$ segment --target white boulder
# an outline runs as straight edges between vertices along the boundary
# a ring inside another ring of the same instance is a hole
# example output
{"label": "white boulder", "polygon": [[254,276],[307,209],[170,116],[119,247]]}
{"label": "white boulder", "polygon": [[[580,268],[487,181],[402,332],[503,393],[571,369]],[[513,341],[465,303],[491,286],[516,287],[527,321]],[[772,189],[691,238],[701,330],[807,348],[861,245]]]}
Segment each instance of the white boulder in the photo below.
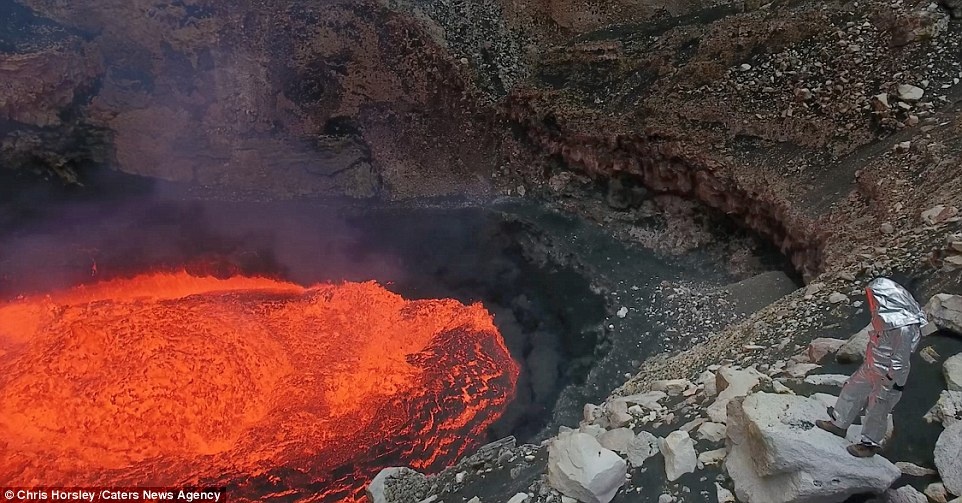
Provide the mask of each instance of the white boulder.
{"label": "white boulder", "polygon": [[842,502],[852,495],[864,493],[882,493],[902,474],[898,468],[880,455],[869,458],[854,458],[846,452],[848,442],[813,426],[816,419],[828,419],[823,402],[816,398],[764,393],[756,393],[729,403],[728,439],[729,453],[726,459],[726,467],[735,485],[735,492],[741,502],[752,503],[823,503]]}
{"label": "white boulder", "polygon": [[675,481],[684,474],[694,472],[697,465],[697,456],[694,446],[694,442],[687,432],[678,430],[673,432],[661,441],[660,450],[665,459],[665,466],[667,477],[669,481]]}
{"label": "white boulder", "polygon": [[872,324],[868,324],[858,332],[854,334],[847,340],[845,344],[840,347],[836,353],[836,360],[841,363],[859,363],[864,360],[869,340],[869,332]]}
{"label": "white boulder", "polygon": [[962,391],[962,352],[947,359],[943,365],[943,371],[946,381],[948,390],[953,391]]}
{"label": "white boulder", "polygon": [[530,495],[526,493],[516,493],[513,497],[509,499],[507,503],[523,503],[529,499]]}
{"label": "white boulder", "polygon": [[565,432],[560,434],[551,441],[548,448],[548,481],[551,487],[563,494],[585,503],[608,503],[624,483],[627,470],[627,463],[611,450],[605,448],[592,436],[578,432]]}
{"label": "white boulder", "polygon": [[929,321],[934,323],[941,329],[953,332],[958,335],[962,335],[962,296],[958,295],[942,294],[936,294],[924,305],[924,310]]}
{"label": "white boulder", "polygon": [[827,354],[836,352],[839,348],[845,344],[846,340],[834,338],[816,338],[808,345],[807,354],[811,363],[819,363]]}
{"label": "white boulder", "polygon": [[720,368],[716,374],[716,386],[718,393],[716,400],[707,409],[708,414],[712,421],[718,423],[726,423],[728,402],[734,398],[744,396],[751,392],[762,380],[768,378],[752,367],[742,370],[737,370],[727,366]]}
{"label": "white boulder", "polygon": [[956,422],[944,430],[936,443],[934,454],[936,466],[942,479],[942,483],[949,492],[955,495],[962,495],[962,454],[962,422]]}

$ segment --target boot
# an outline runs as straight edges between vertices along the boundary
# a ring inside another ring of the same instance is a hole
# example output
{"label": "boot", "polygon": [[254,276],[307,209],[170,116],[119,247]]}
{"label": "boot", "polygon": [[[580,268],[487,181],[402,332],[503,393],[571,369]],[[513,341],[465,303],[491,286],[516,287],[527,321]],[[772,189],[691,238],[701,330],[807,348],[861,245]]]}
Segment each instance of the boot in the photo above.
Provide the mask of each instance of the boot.
{"label": "boot", "polygon": [[820,428],[841,438],[845,438],[847,430],[837,426],[831,421],[821,420],[816,420],[815,424]]}
{"label": "boot", "polygon": [[862,442],[864,443],[853,444],[847,447],[847,451],[852,455],[856,457],[863,458],[872,457],[880,450],[880,446]]}

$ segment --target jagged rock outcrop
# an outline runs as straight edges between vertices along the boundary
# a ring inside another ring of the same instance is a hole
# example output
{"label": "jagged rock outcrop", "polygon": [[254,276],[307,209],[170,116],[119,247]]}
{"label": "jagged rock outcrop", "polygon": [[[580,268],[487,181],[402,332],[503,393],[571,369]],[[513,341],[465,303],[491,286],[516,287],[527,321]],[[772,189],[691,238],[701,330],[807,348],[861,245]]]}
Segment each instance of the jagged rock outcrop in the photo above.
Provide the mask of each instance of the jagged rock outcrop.
{"label": "jagged rock outcrop", "polygon": [[848,442],[815,427],[814,419],[827,419],[824,405],[819,399],[764,393],[756,393],[743,398],[734,399],[729,405],[728,442],[729,452],[725,465],[735,485],[735,491],[740,500],[749,503],[818,503],[841,502],[855,494],[884,492],[901,474],[900,470],[880,455],[863,459],[852,458],[845,450]]}
{"label": "jagged rock outcrop", "polygon": [[[502,38],[483,46],[483,35],[475,33],[466,54],[453,54],[443,28],[404,2],[335,2],[322,7],[300,0],[277,2],[269,8],[255,2],[212,3],[193,0],[171,3],[132,0],[128,2],[23,0],[34,18],[68,34],[53,47],[37,52],[28,47],[0,57],[0,73],[6,85],[0,92],[0,117],[45,127],[60,125],[62,115],[106,133],[81,140],[108,153],[107,162],[119,171],[224,190],[286,198],[308,195],[383,196],[393,198],[489,191],[488,177],[498,162],[499,136],[489,125],[493,115],[487,92],[494,87],[489,76],[510,86],[523,74],[516,40],[504,29]],[[33,159],[23,155],[2,157],[9,168],[48,163],[50,148],[41,143],[32,146]],[[493,3],[483,11],[493,26],[503,24]]]}
{"label": "jagged rock outcrop", "polygon": [[551,486],[563,494],[585,503],[608,503],[624,483],[627,470],[627,463],[611,450],[604,448],[593,436],[583,433],[570,431],[561,433],[550,442],[548,449],[548,481]]}

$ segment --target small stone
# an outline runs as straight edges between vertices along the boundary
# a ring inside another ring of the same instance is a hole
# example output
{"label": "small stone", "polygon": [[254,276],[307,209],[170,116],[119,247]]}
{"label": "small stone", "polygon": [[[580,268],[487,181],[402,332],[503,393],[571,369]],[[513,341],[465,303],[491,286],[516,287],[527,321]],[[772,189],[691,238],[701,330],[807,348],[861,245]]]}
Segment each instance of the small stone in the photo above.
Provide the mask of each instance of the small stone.
{"label": "small stone", "polygon": [[727,455],[727,451],[725,447],[717,449],[703,452],[698,455],[698,462],[705,466],[719,464],[724,460]]}
{"label": "small stone", "polygon": [[886,234],[890,234],[894,233],[894,228],[892,224],[888,222],[885,222],[880,225],[880,229],[882,233]]}
{"label": "small stone", "polygon": [[933,346],[927,346],[920,351],[920,356],[926,363],[933,364],[937,362],[940,358],[940,355],[936,351]]}
{"label": "small stone", "polygon": [[926,497],[912,486],[908,485],[895,489],[890,489],[885,492],[883,496],[884,503],[927,503]]}
{"label": "small stone", "polygon": [[753,68],[752,67],[750,64],[744,63],[740,65],[740,69],[743,71],[749,71]]}
{"label": "small stone", "polygon": [[848,296],[839,292],[834,292],[829,296],[828,301],[833,304],[837,304],[848,301]]}
{"label": "small stone", "polygon": [[456,483],[460,483],[459,484],[463,482],[466,475],[466,472],[462,471],[457,473],[456,472],[455,479]]}
{"label": "small stone", "polygon": [[522,503],[528,500],[530,496],[526,493],[518,493],[511,497],[508,501],[508,503]]}
{"label": "small stone", "polygon": [[924,493],[931,501],[938,503],[946,503],[948,500],[948,494],[943,483],[932,483],[925,487]]}
{"label": "small stone", "polygon": [[908,84],[903,84],[898,86],[897,92],[899,99],[907,101],[918,101],[924,96],[924,89]]}
{"label": "small stone", "polygon": [[620,318],[622,318],[622,319],[626,317],[629,311],[628,308],[623,306],[617,311],[616,315]]}
{"label": "small stone", "polygon": [[729,490],[725,488],[716,482],[715,484],[716,488],[716,495],[718,503],[735,503],[736,501],[734,494]]}
{"label": "small stone", "polygon": [[724,440],[727,429],[726,425],[720,423],[708,422],[704,422],[698,429],[695,436],[699,439],[714,443]]}
{"label": "small stone", "polygon": [[873,106],[877,111],[881,111],[889,109],[888,95],[886,93],[883,93],[873,96]]}

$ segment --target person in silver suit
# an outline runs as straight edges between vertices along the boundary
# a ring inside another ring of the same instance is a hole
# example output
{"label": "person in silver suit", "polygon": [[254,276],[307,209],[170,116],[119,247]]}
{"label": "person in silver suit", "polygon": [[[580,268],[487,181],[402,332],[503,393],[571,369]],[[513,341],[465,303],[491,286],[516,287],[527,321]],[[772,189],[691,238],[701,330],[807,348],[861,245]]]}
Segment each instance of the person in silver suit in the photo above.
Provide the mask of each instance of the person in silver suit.
{"label": "person in silver suit", "polygon": [[876,278],[866,286],[866,296],[871,318],[870,338],[863,364],[846,382],[834,407],[829,407],[828,411],[831,421],[816,420],[817,427],[844,438],[848,428],[864,410],[865,414],[862,424],[861,442],[848,446],[848,452],[857,457],[872,457],[879,451],[886,433],[889,415],[900,399],[910,371],[910,358],[921,340],[922,328],[927,322],[923,311],[911,294],[902,286],[888,278]]}

